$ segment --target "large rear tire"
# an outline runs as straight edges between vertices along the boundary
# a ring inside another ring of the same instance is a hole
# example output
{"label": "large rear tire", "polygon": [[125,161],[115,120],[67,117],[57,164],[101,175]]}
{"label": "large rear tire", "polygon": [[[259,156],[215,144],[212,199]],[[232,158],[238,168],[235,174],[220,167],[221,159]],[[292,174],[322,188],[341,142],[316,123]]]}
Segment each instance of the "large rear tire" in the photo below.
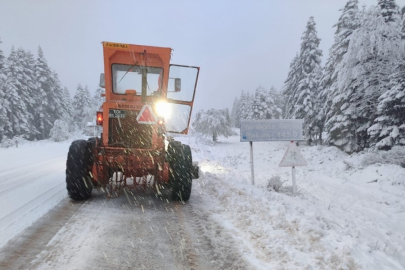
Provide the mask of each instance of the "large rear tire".
{"label": "large rear tire", "polygon": [[167,150],[169,164],[170,168],[169,179],[169,184],[171,185],[172,193],[172,199],[178,201],[182,201],[186,202],[190,199],[192,186],[192,159],[190,147],[188,145],[184,145],[179,142],[170,142],[168,146],[168,152]]}
{"label": "large rear tire", "polygon": [[66,185],[69,197],[74,200],[80,201],[81,200],[87,200],[91,196],[92,188],[92,181],[90,175],[90,171],[93,159],[91,150],[87,141],[83,140],[77,140],[73,141],[69,149],[66,166]]}

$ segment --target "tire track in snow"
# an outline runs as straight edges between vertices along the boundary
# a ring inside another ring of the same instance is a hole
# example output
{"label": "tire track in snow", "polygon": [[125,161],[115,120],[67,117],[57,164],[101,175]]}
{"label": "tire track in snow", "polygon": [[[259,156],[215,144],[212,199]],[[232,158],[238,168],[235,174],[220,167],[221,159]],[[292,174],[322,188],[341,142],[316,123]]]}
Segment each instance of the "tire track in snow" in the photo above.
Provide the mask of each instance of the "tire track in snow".
{"label": "tire track in snow", "polygon": [[41,256],[43,251],[53,240],[55,234],[66,226],[75,216],[86,203],[72,203],[67,197],[59,205],[52,209],[42,217],[33,225],[29,227],[17,237],[13,239],[2,249],[0,249],[0,269],[36,269],[36,261]]}
{"label": "tire track in snow", "polygon": [[[54,168],[62,169],[59,167],[65,167],[65,164],[61,165],[62,164],[57,164],[53,166],[49,168],[50,167],[43,167],[41,171],[46,171],[43,173],[38,174],[39,171],[34,171],[36,172],[31,174],[28,172],[26,173],[21,175],[21,174],[16,177],[12,178],[13,179],[6,183],[2,183],[2,187],[7,184],[13,182],[18,182],[14,186],[8,187],[2,190],[0,190],[0,195],[2,195],[6,193],[16,189],[24,184],[33,182],[37,179],[50,173],[51,173],[55,172]],[[19,182],[19,180],[23,179],[28,177],[29,179]]]}
{"label": "tire track in snow", "polygon": [[[27,202],[23,205],[14,210],[13,212],[7,215],[0,218],[0,226],[1,226],[5,219],[9,219],[14,220],[10,225],[11,225],[19,220],[17,219],[12,219],[19,215],[20,212],[24,212],[23,216],[24,216],[33,211],[41,205],[61,191],[65,189],[64,188],[65,183],[58,183],[57,185],[46,191],[41,194],[33,199]],[[61,187],[63,184],[63,188]],[[34,204],[34,206],[31,205]]]}
{"label": "tire track in snow", "polygon": [[10,213],[0,218],[0,229],[2,230],[2,234],[0,237],[0,248],[8,241],[23,231],[26,227],[30,225],[34,222],[44,214],[54,207],[60,200],[66,197],[65,184],[64,182],[60,182],[44,192],[15,209]]}
{"label": "tire track in snow", "polygon": [[32,163],[28,165],[13,167],[14,168],[3,169],[0,173],[0,184],[5,184],[16,181],[15,180],[15,176],[28,176],[32,174],[34,172],[39,170],[39,168],[43,168],[48,169],[48,165],[62,162],[63,161],[65,165],[66,160],[66,156],[64,155],[42,161]]}

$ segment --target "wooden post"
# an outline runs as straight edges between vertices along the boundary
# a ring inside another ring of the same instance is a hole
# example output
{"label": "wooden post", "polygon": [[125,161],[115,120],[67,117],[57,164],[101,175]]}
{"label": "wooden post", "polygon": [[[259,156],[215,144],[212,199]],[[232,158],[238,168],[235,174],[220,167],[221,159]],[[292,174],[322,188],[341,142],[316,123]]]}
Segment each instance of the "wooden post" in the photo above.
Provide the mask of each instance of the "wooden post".
{"label": "wooden post", "polygon": [[252,184],[255,185],[254,174],[254,170],[253,155],[253,143],[252,141],[248,142],[250,143],[250,155],[251,171],[251,176]]}

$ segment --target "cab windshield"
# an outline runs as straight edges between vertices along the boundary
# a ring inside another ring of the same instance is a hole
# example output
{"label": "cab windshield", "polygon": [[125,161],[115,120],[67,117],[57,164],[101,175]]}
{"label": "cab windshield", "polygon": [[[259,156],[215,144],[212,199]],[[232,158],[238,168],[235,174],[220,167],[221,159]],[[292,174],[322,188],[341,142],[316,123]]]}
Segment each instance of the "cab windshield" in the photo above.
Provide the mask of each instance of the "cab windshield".
{"label": "cab windshield", "polygon": [[143,73],[145,74],[144,78],[146,78],[146,95],[149,96],[153,95],[160,94],[161,90],[162,81],[163,73],[163,69],[155,67],[148,67],[131,65],[119,64],[112,64],[113,92],[116,94],[124,94],[128,90],[135,90],[137,95],[142,95],[142,78]]}

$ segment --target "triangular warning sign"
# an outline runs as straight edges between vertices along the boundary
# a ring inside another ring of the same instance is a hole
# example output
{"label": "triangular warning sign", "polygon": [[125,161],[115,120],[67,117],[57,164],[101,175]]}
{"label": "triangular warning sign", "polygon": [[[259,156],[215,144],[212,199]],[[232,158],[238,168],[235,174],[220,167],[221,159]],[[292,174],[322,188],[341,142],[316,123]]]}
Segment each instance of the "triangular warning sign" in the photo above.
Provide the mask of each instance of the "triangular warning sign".
{"label": "triangular warning sign", "polygon": [[307,166],[307,162],[299,151],[294,142],[291,142],[286,152],[279,165],[279,167],[288,167],[303,166]]}
{"label": "triangular warning sign", "polygon": [[137,119],[138,123],[143,124],[155,124],[156,122],[156,117],[153,112],[152,108],[148,105],[144,105],[137,117]]}

